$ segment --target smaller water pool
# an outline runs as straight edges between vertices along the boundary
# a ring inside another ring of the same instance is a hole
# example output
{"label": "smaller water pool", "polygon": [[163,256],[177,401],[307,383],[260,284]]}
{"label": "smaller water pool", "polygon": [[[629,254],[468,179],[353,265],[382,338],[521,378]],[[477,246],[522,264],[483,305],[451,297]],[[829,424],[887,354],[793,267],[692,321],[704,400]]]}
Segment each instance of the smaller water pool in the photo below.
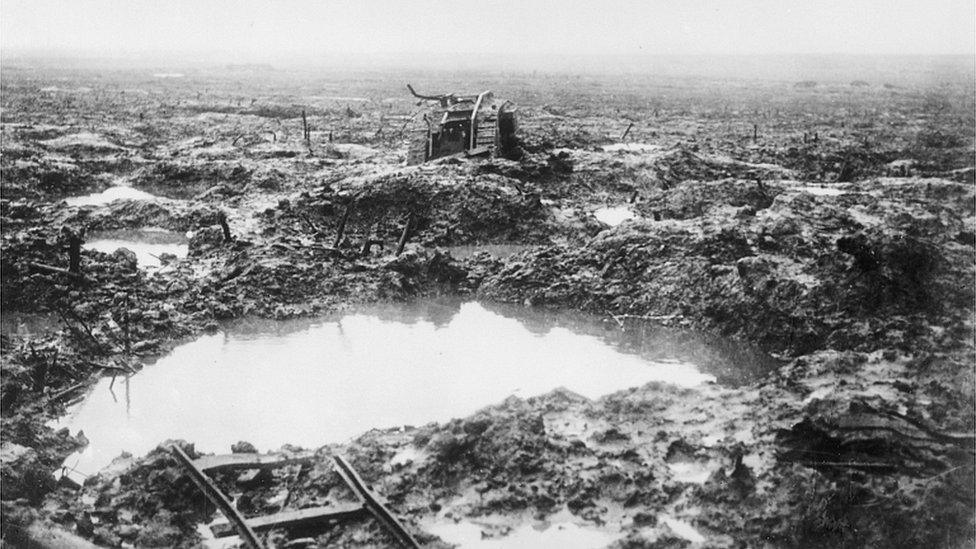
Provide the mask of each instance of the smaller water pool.
{"label": "smaller water pool", "polygon": [[594,217],[601,222],[612,227],[616,226],[627,220],[637,218],[636,214],[627,206],[611,206],[597,209],[594,213]]}
{"label": "smaller water pool", "polygon": [[800,188],[800,190],[817,196],[837,196],[848,193],[849,191],[833,187],[805,186]]}
{"label": "smaller water pool", "polygon": [[73,197],[69,197],[63,200],[70,206],[99,206],[111,203],[116,200],[153,200],[157,198],[155,195],[127,186],[113,186],[99,193],[95,193]]}
{"label": "smaller water pool", "polygon": [[179,258],[186,257],[188,253],[188,240],[184,234],[164,230],[144,229],[129,230],[101,231],[90,234],[88,240],[84,243],[83,248],[111,254],[120,248],[127,248],[136,254],[139,268],[155,268],[161,266],[160,257],[164,254],[171,254]]}

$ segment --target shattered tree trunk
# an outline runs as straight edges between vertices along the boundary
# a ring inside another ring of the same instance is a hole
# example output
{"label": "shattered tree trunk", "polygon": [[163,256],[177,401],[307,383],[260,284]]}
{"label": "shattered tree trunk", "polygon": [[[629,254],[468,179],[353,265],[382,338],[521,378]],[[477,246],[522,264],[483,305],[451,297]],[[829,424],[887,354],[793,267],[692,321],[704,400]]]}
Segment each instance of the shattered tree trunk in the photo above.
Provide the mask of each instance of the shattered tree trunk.
{"label": "shattered tree trunk", "polygon": [[407,217],[401,236],[399,240],[395,254],[397,256],[401,255],[408,240],[410,230],[414,220],[414,213],[410,212]]}
{"label": "shattered tree trunk", "polygon": [[346,206],[345,210],[337,228],[337,232],[333,247],[338,249],[344,235],[346,225],[349,217],[352,211],[353,206],[353,202],[350,201]]}
{"label": "shattered tree trunk", "polygon": [[233,239],[228,223],[226,214],[222,211],[218,213],[217,220],[223,232],[223,238],[225,243],[233,241]]}
{"label": "shattered tree trunk", "polygon": [[83,243],[83,238],[80,232],[65,228],[64,231],[67,238],[68,244],[69,266],[68,271],[73,274],[77,275],[81,275],[81,247]]}

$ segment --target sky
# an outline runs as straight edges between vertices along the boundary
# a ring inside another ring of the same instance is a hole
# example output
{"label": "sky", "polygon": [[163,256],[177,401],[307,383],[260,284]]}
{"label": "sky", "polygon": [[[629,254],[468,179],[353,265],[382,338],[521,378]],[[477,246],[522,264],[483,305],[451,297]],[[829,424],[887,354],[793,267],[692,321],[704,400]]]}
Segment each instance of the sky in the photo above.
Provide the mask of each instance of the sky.
{"label": "sky", "polygon": [[624,0],[482,0],[358,0],[0,0],[0,49],[7,52],[29,50],[83,54],[136,55],[210,52],[235,59],[259,61],[304,54],[350,54],[419,53],[654,55],[681,54],[976,54],[976,3],[972,0]]}

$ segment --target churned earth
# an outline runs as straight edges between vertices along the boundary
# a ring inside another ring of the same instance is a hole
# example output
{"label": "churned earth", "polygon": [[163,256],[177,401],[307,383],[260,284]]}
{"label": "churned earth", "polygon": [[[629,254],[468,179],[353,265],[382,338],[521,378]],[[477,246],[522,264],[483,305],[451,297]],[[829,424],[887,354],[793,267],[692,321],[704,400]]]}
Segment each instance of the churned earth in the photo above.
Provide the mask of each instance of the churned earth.
{"label": "churned earth", "polygon": [[[855,86],[849,83],[725,82],[588,77],[569,94],[561,76],[475,77],[444,91],[488,87],[520,104],[521,160],[445,158],[419,166],[403,166],[418,110],[400,89],[408,75],[342,74],[331,76],[223,69],[163,79],[142,72],[4,68],[2,108],[0,286],[4,320],[0,390],[3,545],[196,547],[217,514],[166,449],[172,442],[199,458],[194,441],[164,441],[148,455],[125,454],[80,484],[59,473],[66,457],[90,443],[83,434],[51,426],[103,376],[124,376],[233,319],[315,317],[365,304],[443,295],[541,310],[575,310],[602,316],[607,328],[627,333],[658,325],[746,343],[762,351],[770,365],[744,383],[713,382],[686,388],[657,381],[592,399],[558,387],[540,396],[514,396],[452,421],[368,431],[348,442],[312,448],[257,448],[244,441],[222,451],[295,456],[296,463],[266,473],[216,472],[214,478],[246,517],[355,501],[332,467],[332,455],[345,456],[422,544],[433,547],[557,546],[668,547],[966,547],[974,542],[974,248],[976,244],[972,82]],[[387,546],[394,542],[374,521],[365,519],[304,532],[273,530],[264,536],[268,547]],[[68,272],[70,241],[82,240],[80,276]],[[430,86],[448,86],[452,77],[433,74]],[[110,249],[137,233],[134,249]],[[303,110],[311,127],[309,141],[301,139]]]}

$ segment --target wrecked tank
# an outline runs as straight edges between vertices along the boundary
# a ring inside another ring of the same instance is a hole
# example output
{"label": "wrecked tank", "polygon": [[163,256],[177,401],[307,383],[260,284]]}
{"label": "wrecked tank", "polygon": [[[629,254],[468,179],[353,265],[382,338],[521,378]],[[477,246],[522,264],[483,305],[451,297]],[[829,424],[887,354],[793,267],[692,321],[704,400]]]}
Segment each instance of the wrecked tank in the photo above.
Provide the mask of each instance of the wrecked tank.
{"label": "wrecked tank", "polygon": [[414,165],[445,156],[463,153],[468,156],[489,156],[518,159],[522,153],[517,136],[516,106],[510,101],[498,102],[490,90],[474,95],[443,94],[439,95],[419,95],[409,83],[407,87],[413,96],[419,99],[418,105],[428,102],[437,102],[422,118],[427,128],[420,127],[411,142],[407,158],[407,165]]}

